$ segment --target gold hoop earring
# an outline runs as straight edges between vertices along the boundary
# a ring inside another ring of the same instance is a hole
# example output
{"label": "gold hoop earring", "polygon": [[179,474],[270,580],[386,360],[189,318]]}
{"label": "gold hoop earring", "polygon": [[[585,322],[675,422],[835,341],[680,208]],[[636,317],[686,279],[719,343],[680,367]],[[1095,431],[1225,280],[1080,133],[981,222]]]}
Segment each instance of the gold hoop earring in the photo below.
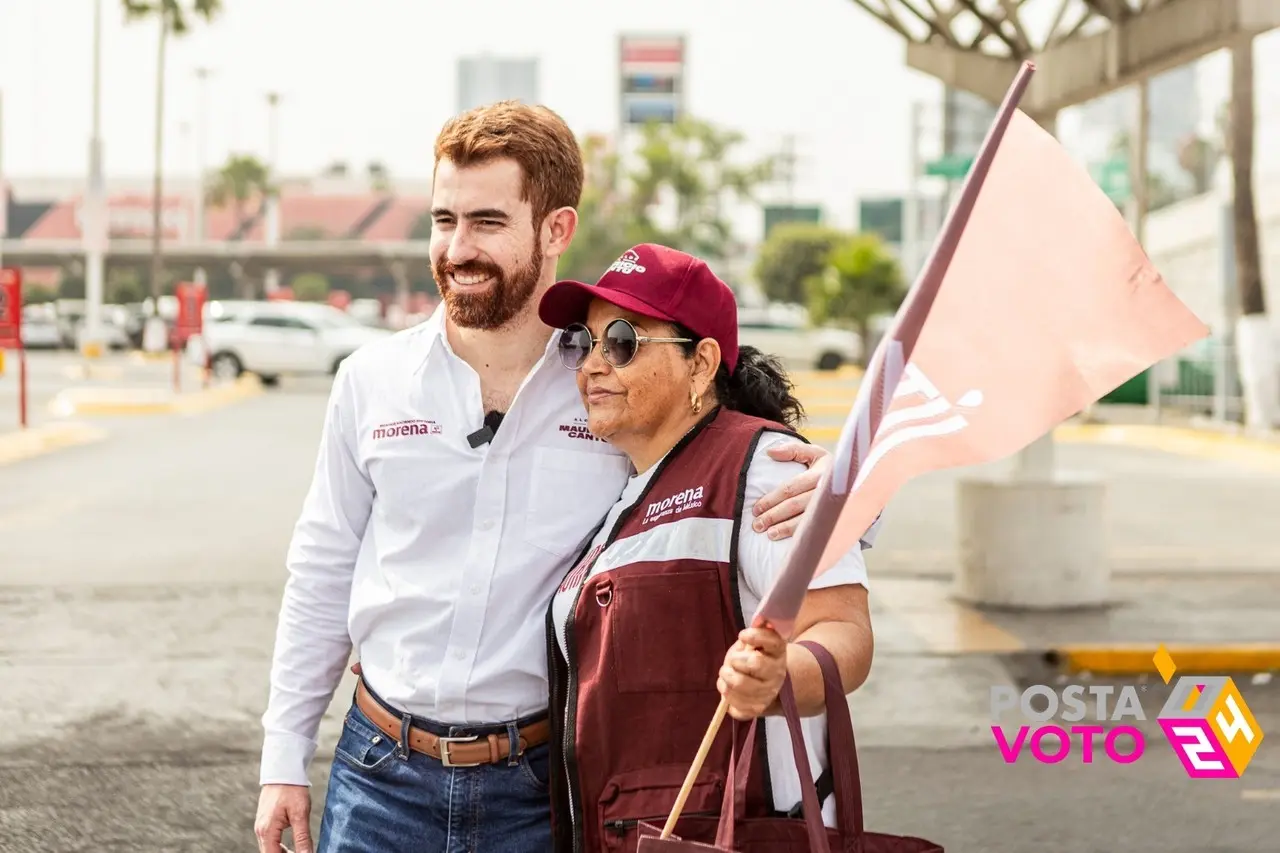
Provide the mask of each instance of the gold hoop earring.
{"label": "gold hoop earring", "polygon": [[702,408],[702,398],[697,394],[696,390],[691,388],[691,406],[693,414],[698,415]]}

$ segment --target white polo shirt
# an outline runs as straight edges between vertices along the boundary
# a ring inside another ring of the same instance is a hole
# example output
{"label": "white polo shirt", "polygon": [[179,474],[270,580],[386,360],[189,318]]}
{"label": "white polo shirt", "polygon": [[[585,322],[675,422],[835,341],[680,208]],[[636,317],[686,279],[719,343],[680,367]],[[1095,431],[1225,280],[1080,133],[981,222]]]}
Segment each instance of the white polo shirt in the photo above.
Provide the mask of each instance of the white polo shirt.
{"label": "white polo shirt", "polygon": [[287,582],[277,629],[260,782],[307,785],[306,769],[315,751],[318,728],[354,647],[370,686],[389,702],[408,713],[444,722],[482,724],[511,720],[547,709],[548,701],[545,618],[547,605],[571,561],[620,494],[633,468],[626,457],[589,433],[574,374],[559,364],[553,338],[517,394],[492,442],[471,448],[466,437],[484,426],[478,374],[448,347],[442,304],[426,323],[360,349],[338,371],[328,405],[314,477],[289,548]]}

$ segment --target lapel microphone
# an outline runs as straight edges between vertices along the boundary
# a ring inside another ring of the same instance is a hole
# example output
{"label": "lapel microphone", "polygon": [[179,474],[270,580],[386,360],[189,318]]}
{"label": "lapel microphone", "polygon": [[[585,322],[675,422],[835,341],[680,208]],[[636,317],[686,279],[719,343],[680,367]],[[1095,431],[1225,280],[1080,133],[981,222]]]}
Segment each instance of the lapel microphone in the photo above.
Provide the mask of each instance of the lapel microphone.
{"label": "lapel microphone", "polygon": [[471,448],[475,449],[484,444],[491,442],[504,417],[504,412],[490,411],[485,416],[482,428],[468,435],[467,440]]}

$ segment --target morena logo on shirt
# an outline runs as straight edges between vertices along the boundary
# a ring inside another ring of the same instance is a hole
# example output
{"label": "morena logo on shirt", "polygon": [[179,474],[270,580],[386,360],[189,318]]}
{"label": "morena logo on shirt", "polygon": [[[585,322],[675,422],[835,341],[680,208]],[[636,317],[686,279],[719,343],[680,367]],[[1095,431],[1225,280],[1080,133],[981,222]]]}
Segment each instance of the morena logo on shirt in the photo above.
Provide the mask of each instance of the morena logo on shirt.
{"label": "morena logo on shirt", "polygon": [[373,430],[372,438],[376,440],[387,438],[398,438],[414,436],[433,435],[441,434],[442,428],[438,423],[428,420],[413,419],[381,425]]}
{"label": "morena logo on shirt", "polygon": [[603,542],[593,547],[564,579],[559,589],[563,592],[580,585],[604,547]]}
{"label": "morena logo on shirt", "polygon": [[647,524],[668,516],[682,513],[702,506],[704,495],[704,486],[698,486],[694,488],[690,488],[669,497],[649,504],[642,523]]}

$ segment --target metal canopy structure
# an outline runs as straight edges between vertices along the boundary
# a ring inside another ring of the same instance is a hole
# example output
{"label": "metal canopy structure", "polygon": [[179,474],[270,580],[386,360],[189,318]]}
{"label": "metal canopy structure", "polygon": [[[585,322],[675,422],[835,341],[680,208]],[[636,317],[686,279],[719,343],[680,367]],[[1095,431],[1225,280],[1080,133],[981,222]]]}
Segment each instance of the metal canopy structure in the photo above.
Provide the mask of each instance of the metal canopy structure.
{"label": "metal canopy structure", "polygon": [[960,89],[999,104],[1021,62],[1033,60],[1038,68],[1020,105],[1023,111],[1039,119],[1101,96],[1230,45],[1238,39],[1280,27],[1280,0],[851,0],[907,39],[907,65]]}

